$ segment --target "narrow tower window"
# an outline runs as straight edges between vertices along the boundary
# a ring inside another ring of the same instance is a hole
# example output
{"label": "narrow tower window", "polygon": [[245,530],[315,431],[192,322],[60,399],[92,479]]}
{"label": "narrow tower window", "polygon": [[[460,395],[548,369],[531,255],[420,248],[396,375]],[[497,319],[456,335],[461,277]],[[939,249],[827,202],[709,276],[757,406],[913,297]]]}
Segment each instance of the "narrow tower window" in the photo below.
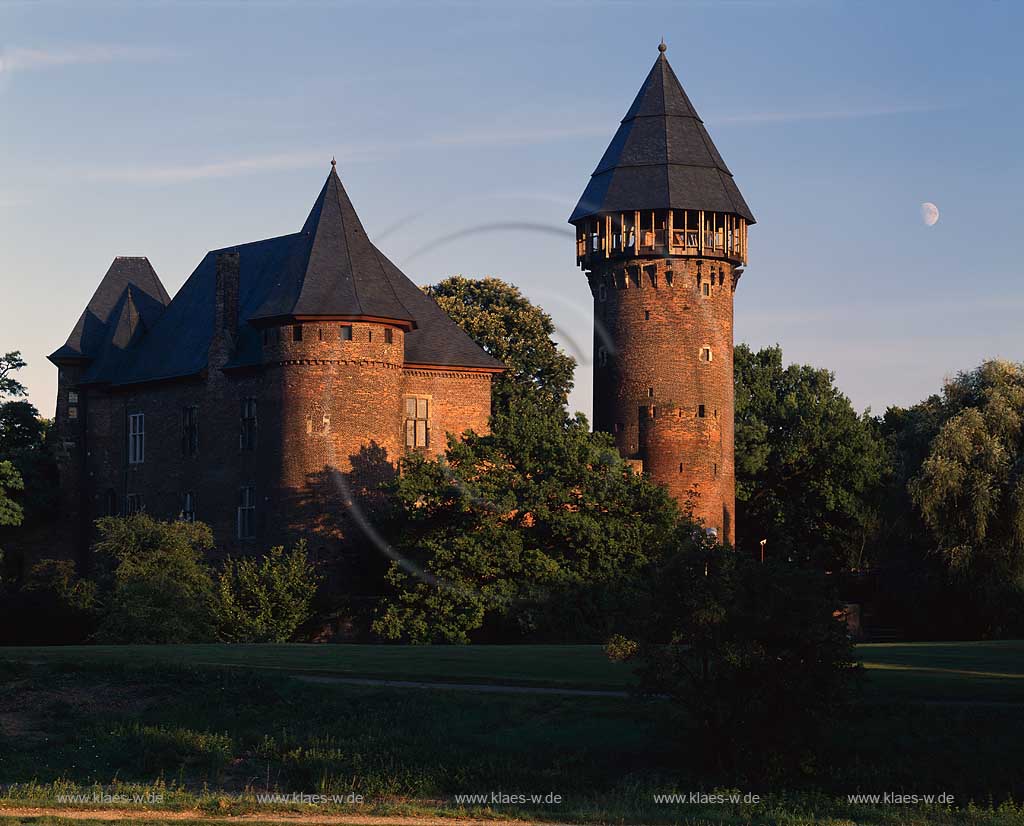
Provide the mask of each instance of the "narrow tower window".
{"label": "narrow tower window", "polygon": [[247,451],[255,450],[257,444],[258,424],[256,399],[251,397],[242,400],[240,414],[240,450]]}
{"label": "narrow tower window", "polygon": [[393,330],[390,328],[386,328],[384,332],[385,343],[389,344],[393,344]]}
{"label": "narrow tower window", "polygon": [[654,396],[654,388],[649,386],[648,391],[648,397],[653,398]]}
{"label": "narrow tower window", "polygon": [[182,495],[181,521],[192,523],[196,518],[195,495],[192,491],[186,492]]}
{"label": "narrow tower window", "polygon": [[198,453],[199,432],[198,417],[199,410],[197,406],[192,405],[190,406],[185,406],[182,411],[182,452],[184,456],[196,456]]}
{"label": "narrow tower window", "polygon": [[302,326],[303,325],[297,324],[292,326],[293,341],[298,342],[302,341],[303,337]]}
{"label": "narrow tower window", "polygon": [[343,325],[340,329],[340,337],[342,341],[352,341],[352,325]]}
{"label": "narrow tower window", "polygon": [[256,505],[255,488],[251,486],[242,486],[239,491],[239,502],[237,510],[237,539],[244,539],[253,538],[255,534],[255,517]]}
{"label": "narrow tower window", "polygon": [[649,309],[644,311],[644,316],[645,320],[650,320],[650,313]]}
{"label": "narrow tower window", "polygon": [[700,360],[706,362],[711,362],[713,358],[712,350],[711,350],[710,346],[703,346],[700,352]]}
{"label": "narrow tower window", "polygon": [[144,413],[131,413],[128,418],[129,431],[128,448],[128,460],[129,464],[143,464],[145,457],[145,434]]}
{"label": "narrow tower window", "polygon": [[698,417],[703,418],[706,416],[706,409],[704,404],[700,404],[698,407]]}
{"label": "narrow tower window", "polygon": [[702,292],[703,296],[707,297],[711,295],[710,288],[710,282],[706,281],[702,283]]}

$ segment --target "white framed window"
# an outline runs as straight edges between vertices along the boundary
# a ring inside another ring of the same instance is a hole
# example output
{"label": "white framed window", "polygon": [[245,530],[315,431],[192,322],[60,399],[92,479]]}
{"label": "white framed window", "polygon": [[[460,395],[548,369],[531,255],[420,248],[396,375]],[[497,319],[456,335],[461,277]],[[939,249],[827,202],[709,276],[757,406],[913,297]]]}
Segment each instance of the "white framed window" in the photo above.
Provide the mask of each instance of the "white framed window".
{"label": "white framed window", "polygon": [[144,462],[145,456],[145,422],[143,413],[131,413],[128,418],[128,460],[129,464],[140,464]]}
{"label": "white framed window", "polygon": [[183,407],[182,412],[182,452],[184,456],[195,456],[198,454],[199,442],[199,426],[198,422],[199,414],[199,406],[191,405]]}
{"label": "white framed window", "polygon": [[195,522],[196,518],[196,498],[194,493],[190,491],[184,493],[182,496],[181,520],[185,522]]}
{"label": "white framed window", "polygon": [[144,508],[141,494],[133,493],[128,493],[125,498],[125,513],[129,516],[140,513],[144,510]]}
{"label": "white framed window", "polygon": [[256,507],[255,488],[251,486],[242,486],[239,492],[239,501],[237,511],[237,538],[242,539],[254,538],[255,534],[255,521]]}
{"label": "white framed window", "polygon": [[700,360],[704,362],[711,362],[713,359],[713,355],[712,350],[710,346],[703,346],[700,351]]}
{"label": "white framed window", "polygon": [[429,447],[429,399],[422,397],[405,397],[405,446],[410,449]]}
{"label": "white framed window", "polygon": [[251,397],[241,400],[240,419],[240,450],[249,451],[255,450],[257,445],[258,426],[257,409],[257,400]]}

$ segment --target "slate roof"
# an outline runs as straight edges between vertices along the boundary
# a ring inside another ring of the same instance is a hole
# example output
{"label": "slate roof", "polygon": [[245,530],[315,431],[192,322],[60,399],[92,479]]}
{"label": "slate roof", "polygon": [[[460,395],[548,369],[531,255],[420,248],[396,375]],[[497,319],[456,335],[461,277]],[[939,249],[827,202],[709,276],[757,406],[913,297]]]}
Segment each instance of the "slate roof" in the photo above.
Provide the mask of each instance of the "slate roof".
{"label": "slate roof", "polygon": [[119,257],[113,261],[77,322],[64,345],[48,357],[53,362],[90,362],[105,354],[111,345],[124,348],[130,343],[124,336],[126,325],[131,327],[133,336],[136,326],[152,326],[170,302],[170,298],[147,257]]}
{"label": "slate roof", "polygon": [[737,214],[752,224],[755,220],[730,172],[666,58],[663,43],[658,57],[592,176],[568,222],[572,223],[598,214],[637,210],[698,209]]}
{"label": "slate roof", "polygon": [[286,317],[317,316],[362,316],[391,319],[414,326],[413,316],[398,298],[376,250],[370,241],[332,163],[332,169],[300,233],[301,240],[289,261],[289,267],[278,273],[278,278],[264,302],[252,316],[252,320]]}
{"label": "slate roof", "polygon": [[[239,328],[234,352],[225,369],[259,366],[262,353],[260,326],[294,317],[357,317],[389,319],[409,329],[405,337],[405,360],[407,364],[501,370],[503,366],[479,347],[447,314],[370,242],[333,167],[302,229],[297,233],[208,252],[157,320],[139,323],[144,334],[135,333],[132,345],[116,358],[99,359],[87,375],[87,380],[120,385],[185,377],[205,371],[213,333],[216,291],[216,257],[221,252],[239,253]],[[119,306],[108,313],[119,320],[124,310]]]}

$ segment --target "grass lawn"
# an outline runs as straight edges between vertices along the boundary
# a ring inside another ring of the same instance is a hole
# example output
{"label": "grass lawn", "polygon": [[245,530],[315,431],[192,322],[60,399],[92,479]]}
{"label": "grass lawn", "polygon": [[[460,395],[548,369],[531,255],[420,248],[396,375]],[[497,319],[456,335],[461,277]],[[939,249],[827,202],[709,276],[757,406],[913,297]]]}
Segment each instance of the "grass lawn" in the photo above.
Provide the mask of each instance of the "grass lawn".
{"label": "grass lawn", "polygon": [[[297,645],[192,645],[188,646],[91,646],[0,648],[0,660],[43,663],[100,662],[123,665],[153,663],[199,666],[225,666],[283,672],[399,679],[494,683],[564,687],[623,689],[634,683],[631,666],[608,661],[600,646],[520,645],[490,646]],[[921,701],[1024,702],[1024,641],[874,644],[857,646],[858,656],[868,670],[867,689],[871,699]]]}
{"label": "grass lawn", "polygon": [[[1024,810],[1003,801],[1024,799],[1024,643],[1006,642],[861,646],[859,653],[868,667],[870,702],[837,733],[822,764],[792,789],[752,789],[766,797],[758,805],[655,804],[653,794],[710,790],[720,785],[694,752],[665,732],[664,702],[631,699],[549,695],[499,695],[301,682],[290,677],[294,672],[564,686],[622,688],[632,680],[628,667],[606,662],[599,647],[204,646],[37,648],[0,649],[0,810],[31,804],[59,807],[59,793],[160,792],[165,807],[211,814],[264,813],[297,807],[259,802],[255,794],[269,791],[364,795],[359,814],[435,814],[613,823],[706,823],[855,824],[960,823],[1024,826]],[[958,806],[922,808],[848,804],[847,792],[953,793]],[[455,795],[496,792],[562,795],[558,805],[503,804],[466,806]],[[327,805],[316,810],[353,814],[351,807]]]}

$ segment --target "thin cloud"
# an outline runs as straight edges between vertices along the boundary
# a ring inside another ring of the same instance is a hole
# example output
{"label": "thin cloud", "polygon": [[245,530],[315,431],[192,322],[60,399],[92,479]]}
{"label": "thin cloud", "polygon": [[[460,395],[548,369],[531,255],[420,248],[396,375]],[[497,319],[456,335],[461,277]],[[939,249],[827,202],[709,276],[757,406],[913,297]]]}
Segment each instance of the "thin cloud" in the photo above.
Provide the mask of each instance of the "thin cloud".
{"label": "thin cloud", "polygon": [[930,104],[918,104],[910,103],[873,107],[795,111],[758,112],[720,115],[708,117],[706,121],[717,124],[791,123],[792,122],[815,121],[851,120],[909,114],[932,113],[949,107]]}
{"label": "thin cloud", "polygon": [[178,52],[171,49],[152,47],[85,45],[67,47],[49,48],[14,48],[0,51],[0,74],[65,67],[79,65],[100,64],[125,61],[130,62],[144,62],[165,59],[177,56]]}
{"label": "thin cloud", "polygon": [[283,153],[245,157],[225,161],[191,164],[101,168],[86,171],[83,176],[87,180],[102,182],[146,183],[171,184],[230,177],[252,173],[326,166],[331,156],[331,152],[319,151],[317,152]]}
{"label": "thin cloud", "polygon": [[517,145],[541,143],[579,137],[596,137],[608,135],[608,125],[586,127],[558,127],[522,130],[508,129],[486,130],[468,130],[463,132],[434,135],[428,142],[433,145],[448,146],[470,145],[477,146]]}

